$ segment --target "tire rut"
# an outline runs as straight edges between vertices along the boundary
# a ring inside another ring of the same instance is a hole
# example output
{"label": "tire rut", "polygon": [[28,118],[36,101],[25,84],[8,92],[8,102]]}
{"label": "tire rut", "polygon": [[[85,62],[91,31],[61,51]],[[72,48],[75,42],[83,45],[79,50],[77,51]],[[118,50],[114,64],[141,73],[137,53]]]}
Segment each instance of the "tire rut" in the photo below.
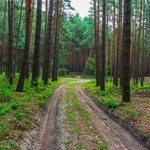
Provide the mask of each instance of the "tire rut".
{"label": "tire rut", "polygon": [[60,111],[59,102],[61,99],[65,89],[65,85],[61,85],[58,89],[57,88],[53,96],[51,97],[49,102],[46,107],[48,107],[47,108],[46,112],[40,112],[36,117],[38,120],[36,127],[32,130],[25,133],[23,139],[20,143],[20,149],[23,150],[55,150],[59,149],[60,150],[64,150],[64,148],[63,144],[59,145],[57,142],[60,140],[61,143],[63,139],[61,139],[57,137],[62,137],[61,134],[62,134],[60,129],[61,129],[62,124],[61,123],[61,115]]}
{"label": "tire rut", "polygon": [[51,102],[49,106],[50,106],[44,122],[44,127],[42,133],[41,139],[42,147],[43,150],[53,150],[57,149],[57,136],[59,135],[57,125],[58,108],[58,105],[59,101],[61,98],[63,94],[65,88],[63,87],[65,86],[60,86],[62,87],[59,87],[51,99]]}
{"label": "tire rut", "polygon": [[[67,108],[63,107],[62,100],[66,98],[66,85],[62,85],[57,89],[55,90],[54,94],[50,99],[46,107],[46,110],[41,112],[35,117],[37,121],[36,122],[36,126],[32,130],[25,133],[20,143],[20,149],[23,150],[66,150],[65,144],[66,142],[66,135],[64,127],[64,117],[63,110]],[[91,119],[91,120],[97,129],[97,130],[101,136],[102,135],[104,139],[108,142],[110,150],[148,150],[145,148],[140,144],[124,129],[117,123],[111,119],[98,107],[96,105],[89,96],[87,96],[83,90],[79,86],[75,86],[75,90],[73,89],[77,99],[80,103],[83,108],[88,112]],[[84,81],[80,82],[81,83]]]}
{"label": "tire rut", "polygon": [[121,126],[117,123],[111,119],[110,119],[108,115],[107,115],[98,107],[96,105],[89,96],[87,96],[83,90],[79,87],[76,87],[75,90],[77,97],[77,98],[85,109],[86,110],[88,111],[90,116],[96,126],[98,130],[109,144],[110,148],[110,150],[148,150],[140,144],[136,139]]}

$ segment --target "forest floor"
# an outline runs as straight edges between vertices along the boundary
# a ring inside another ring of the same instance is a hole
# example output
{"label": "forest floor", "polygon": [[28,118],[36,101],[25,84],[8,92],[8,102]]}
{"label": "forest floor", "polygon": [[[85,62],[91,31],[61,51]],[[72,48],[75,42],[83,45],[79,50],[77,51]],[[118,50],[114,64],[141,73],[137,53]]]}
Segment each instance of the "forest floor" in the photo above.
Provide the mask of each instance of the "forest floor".
{"label": "forest floor", "polygon": [[[19,143],[21,150],[64,150],[102,150],[146,150],[133,136],[118,123],[111,119],[110,115],[106,113],[99,107],[100,103],[98,100],[100,98],[104,105],[107,105],[112,108],[108,111],[114,112],[124,118],[130,120],[129,116],[135,118],[138,116],[134,111],[136,111],[132,108],[136,104],[135,108],[140,111],[139,108],[143,106],[143,100],[141,105],[137,108],[136,108],[138,101],[139,96],[136,97],[136,102],[133,101],[132,107],[128,109],[121,111],[122,106],[128,108],[127,104],[122,105],[120,102],[111,100],[106,97],[110,94],[107,90],[103,93],[98,92],[98,88],[94,87],[94,81],[88,80],[78,79],[80,80],[67,83],[62,85],[56,89],[53,95],[50,99],[45,109],[39,113],[34,119],[34,127],[32,130],[25,132],[22,139]],[[144,132],[150,131],[148,126],[149,122],[149,108],[148,104],[149,98],[146,100],[144,100],[144,107],[146,109],[142,112],[145,116],[142,117],[144,124],[141,125],[145,127]],[[133,94],[134,96],[137,90],[133,90]],[[118,99],[119,95],[113,95]],[[122,112],[126,112],[123,116]],[[140,96],[140,89],[138,93]],[[85,93],[88,92],[89,96]],[[142,93],[146,90],[144,89]],[[145,93],[147,94],[147,90]],[[90,97],[94,97],[94,99]]]}

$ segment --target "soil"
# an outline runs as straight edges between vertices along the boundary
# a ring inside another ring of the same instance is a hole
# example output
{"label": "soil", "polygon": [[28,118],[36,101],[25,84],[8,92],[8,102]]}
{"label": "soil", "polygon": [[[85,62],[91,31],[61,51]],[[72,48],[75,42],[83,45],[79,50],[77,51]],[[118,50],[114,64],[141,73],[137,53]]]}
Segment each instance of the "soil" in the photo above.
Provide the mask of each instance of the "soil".
{"label": "soil", "polygon": [[[69,150],[76,149],[95,150],[99,148],[96,148],[100,141],[104,139],[108,144],[110,150],[146,150],[146,148],[141,145],[132,135],[121,126],[110,118],[107,114],[96,105],[90,97],[86,95],[86,93],[82,90],[78,84],[74,87],[73,91],[76,96],[76,98],[83,109],[87,112],[90,119],[88,124],[85,123],[78,110],[74,108],[73,109],[76,115],[77,119],[76,125],[79,130],[72,137],[71,131],[70,133],[72,125],[66,125],[65,118],[67,114],[66,105],[65,98],[66,100],[66,85],[62,85],[56,90],[54,94],[50,99],[45,109],[41,112],[35,117],[34,129],[23,134],[23,138],[20,142],[20,149],[23,150],[64,150],[68,149]],[[68,137],[72,138],[72,146],[70,148],[66,146],[67,140]],[[72,101],[70,106],[74,107]],[[80,80],[81,83],[85,82],[84,80]],[[75,147],[81,144],[81,147]],[[90,128],[94,129],[96,130],[90,130]],[[71,101],[71,97],[69,100]]]}

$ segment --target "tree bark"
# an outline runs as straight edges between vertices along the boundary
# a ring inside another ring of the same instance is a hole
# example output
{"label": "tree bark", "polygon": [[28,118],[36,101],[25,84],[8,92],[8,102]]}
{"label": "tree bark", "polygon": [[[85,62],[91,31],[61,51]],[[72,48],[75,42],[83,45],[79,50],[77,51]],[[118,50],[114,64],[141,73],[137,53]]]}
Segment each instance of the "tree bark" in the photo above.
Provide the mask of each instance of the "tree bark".
{"label": "tree bark", "polygon": [[96,0],[94,0],[94,28],[95,32],[94,30],[95,36],[95,46],[96,60],[96,86],[100,86],[100,49],[98,47],[98,42],[99,44],[98,40],[100,39],[97,38],[99,33],[98,27],[99,23],[97,22],[99,22],[99,18],[97,18]]}
{"label": "tree bark", "polygon": [[145,43],[145,21],[144,23],[145,19],[144,16],[145,18],[145,0],[143,0],[143,21],[142,34],[142,49],[141,47],[142,52],[140,53],[142,53],[141,64],[141,86],[145,85],[144,84],[144,57]]}
{"label": "tree bark", "polygon": [[106,39],[105,35],[106,37],[106,2],[107,1],[103,0],[103,6],[102,10],[103,8],[102,14],[103,12],[102,17],[102,53],[101,57],[102,55],[101,61],[102,59],[102,67],[101,72],[102,70],[101,74],[102,72],[101,79],[102,77],[101,82],[101,90],[104,91],[105,91],[105,70],[106,56],[105,51],[106,45],[105,41]]}
{"label": "tree bark", "polygon": [[8,67],[7,71],[8,71],[7,77],[10,84],[13,84],[13,13],[14,1],[12,0],[8,0],[8,18],[9,34],[9,38],[8,42],[9,40],[8,51]]}
{"label": "tree bark", "polygon": [[50,59],[51,55],[52,41],[52,29],[53,13],[53,0],[50,0],[49,7],[49,13],[48,20],[47,31],[45,47],[44,58],[43,74],[44,85],[45,84],[49,83],[48,82],[48,80],[50,76]]}
{"label": "tree bark", "polygon": [[41,27],[42,11],[42,0],[38,0],[37,3],[37,9],[36,24],[35,39],[34,50],[33,63],[32,72],[32,76],[31,85],[37,87],[38,85],[39,67],[39,63],[40,53],[40,43],[41,39],[40,41],[41,35],[40,37],[41,31]]}
{"label": "tree bark", "polygon": [[130,102],[130,54],[131,38],[131,30],[130,32],[131,28],[131,0],[124,0],[124,14],[123,31],[123,39],[122,56],[122,100],[125,102]]}
{"label": "tree bark", "polygon": [[58,0],[56,6],[57,4],[56,9],[56,13],[55,11],[56,15],[56,23],[55,34],[55,38],[54,53],[54,57],[53,66],[52,77],[52,81],[57,81],[58,79],[58,57],[59,43],[60,32],[61,24],[61,18],[62,4],[62,0]]}
{"label": "tree bark", "polygon": [[14,55],[14,76],[16,71],[16,64],[17,66],[16,62],[17,64],[17,58],[16,53],[18,48],[18,44],[20,33],[21,24],[22,18],[22,9],[24,0],[21,0],[20,14],[18,26],[17,32],[16,43]]}
{"label": "tree bark", "polygon": [[30,46],[29,42],[30,44],[30,21],[31,15],[30,17],[31,11],[31,0],[26,0],[26,33],[25,42],[25,46],[24,51],[22,64],[21,71],[19,78],[19,79],[16,90],[18,92],[22,92],[24,87],[24,82],[26,74],[27,64],[28,63],[27,59],[29,52]]}
{"label": "tree bark", "polygon": [[5,37],[4,39],[6,25],[6,18],[7,4],[7,0],[5,0],[5,4],[4,13],[3,26],[3,32],[2,45],[1,53],[0,58],[0,72],[2,75],[3,69],[3,54],[5,46]]}

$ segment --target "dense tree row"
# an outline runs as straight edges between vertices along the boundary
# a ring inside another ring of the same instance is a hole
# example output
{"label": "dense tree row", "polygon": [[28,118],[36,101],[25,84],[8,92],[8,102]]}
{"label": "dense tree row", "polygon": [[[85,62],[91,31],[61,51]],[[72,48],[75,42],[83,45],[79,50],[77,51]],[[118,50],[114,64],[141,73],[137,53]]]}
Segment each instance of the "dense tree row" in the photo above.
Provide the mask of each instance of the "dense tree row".
{"label": "dense tree row", "polygon": [[132,77],[135,84],[138,84],[140,80],[142,87],[144,82],[144,76],[150,75],[150,2],[147,0],[134,0],[130,1],[124,0],[91,0],[91,7],[89,11],[89,15],[83,19],[77,14],[73,15],[71,12],[73,9],[70,4],[70,0],[5,0],[0,2],[1,7],[0,12],[0,73],[6,72],[6,75],[10,84],[13,84],[13,79],[17,73],[20,73],[16,91],[22,92],[25,78],[29,78],[31,74],[31,86],[38,86],[38,79],[41,74],[44,84],[47,84],[51,76],[52,81],[57,81],[59,74],[64,75],[73,72],[94,75],[96,75],[96,85],[100,86],[101,90],[105,90],[105,83],[108,75],[112,77],[115,86],[121,85],[124,92],[123,101],[130,101],[130,78]]}
{"label": "dense tree row", "polygon": [[[16,91],[21,92],[23,91],[24,82],[25,78],[29,78],[31,72],[32,74],[31,86],[38,86],[38,78],[40,74],[40,68],[43,68],[43,80],[46,85],[51,75],[51,71],[52,69],[52,81],[57,81],[58,63],[58,55],[60,31],[61,24],[62,8],[66,8],[63,10],[65,14],[67,6],[70,10],[70,2],[64,0],[62,7],[62,0],[50,0],[48,3],[48,0],[44,2],[45,6],[46,7],[42,6],[42,0],[20,0],[16,1],[12,0],[5,0],[5,3],[1,2],[2,3],[2,7],[1,11],[2,15],[1,23],[3,26],[1,32],[2,32],[1,37],[2,42],[0,51],[1,61],[0,65],[1,73],[6,72],[7,77],[10,84],[13,84],[13,79],[16,72],[20,72],[18,83]],[[51,60],[53,60],[53,67],[51,61]],[[45,9],[44,11],[41,9]]]}
{"label": "dense tree row", "polygon": [[[105,58],[106,60],[106,64],[109,69],[110,75],[113,76],[113,81],[114,85],[118,86],[119,80],[120,78],[120,83],[122,88],[123,94],[123,101],[130,101],[130,77],[132,76],[136,85],[140,79],[142,87],[143,86],[144,76],[147,70],[144,70],[144,66],[149,68],[149,38],[146,34],[147,34],[146,30],[149,31],[149,2],[144,0],[138,1],[129,1],[123,0],[125,1],[119,0],[107,1],[107,3],[104,1],[97,1],[95,0],[93,5],[94,9],[95,31],[95,40],[96,58],[98,65],[96,65],[97,81],[97,85],[101,84],[100,85],[102,90],[104,90],[105,65]],[[102,22],[102,32],[98,32],[101,20]],[[102,33],[102,44],[99,44],[100,41],[99,36]],[[112,37],[109,44],[109,33]],[[107,14],[105,14],[105,5],[107,10]],[[101,64],[99,66],[99,60],[100,60]],[[105,23],[105,17],[107,21]],[[103,4],[98,4],[101,2]],[[104,57],[106,53],[106,58]],[[98,46],[101,45],[101,48]],[[130,66],[132,67],[130,70]],[[145,55],[145,60],[144,58]]]}

